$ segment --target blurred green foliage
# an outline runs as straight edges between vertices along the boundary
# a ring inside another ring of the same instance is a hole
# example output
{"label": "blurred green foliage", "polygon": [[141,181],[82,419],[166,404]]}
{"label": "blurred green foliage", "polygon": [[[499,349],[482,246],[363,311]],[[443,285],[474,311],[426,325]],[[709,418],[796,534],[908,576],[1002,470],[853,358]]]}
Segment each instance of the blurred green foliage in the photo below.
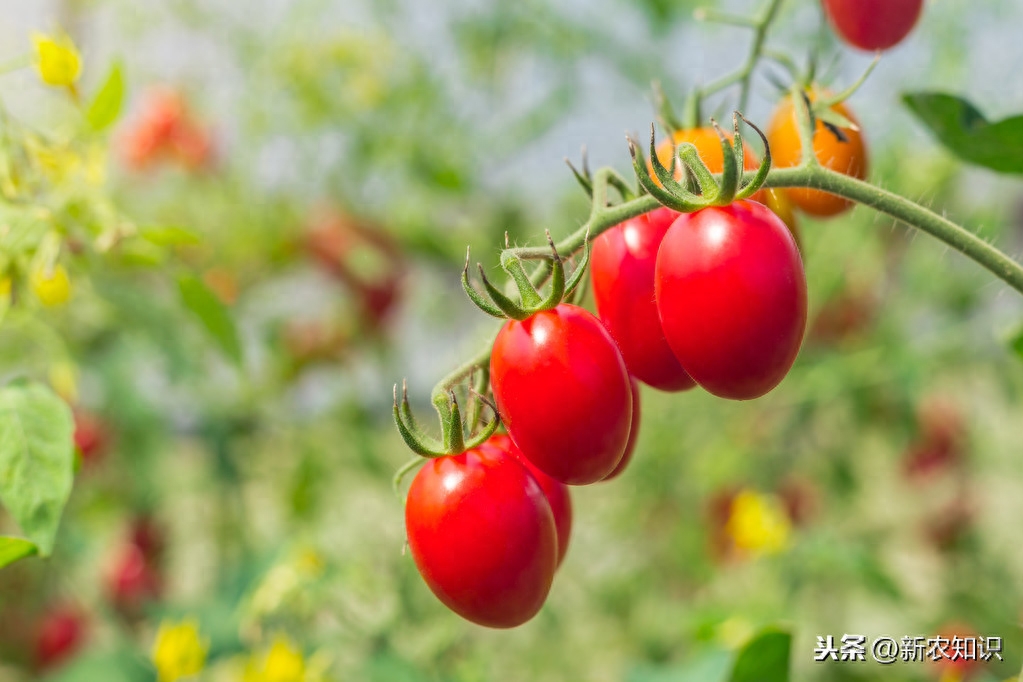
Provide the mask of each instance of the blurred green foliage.
{"label": "blurred green foliage", "polygon": [[[51,559],[23,559],[0,572],[0,680],[154,680],[150,657],[159,625],[194,618],[209,646],[203,680],[267,680],[275,642],[285,637],[302,655],[300,679],[407,681],[626,680],[630,682],[784,680],[799,680],[938,679],[931,663],[815,665],[811,658],[817,635],[934,635],[951,629],[1004,637],[1005,662],[986,665],[974,680],[1005,680],[1023,664],[1020,612],[1019,437],[1023,365],[1004,344],[1019,327],[1021,305],[975,265],[863,208],[830,222],[803,221],[804,251],[811,297],[811,326],[796,368],[777,391],[753,403],[727,403],[701,393],[645,394],[636,460],[614,484],[573,490],[576,529],[548,604],[534,621],[514,631],[489,631],[465,624],[433,598],[404,550],[403,511],[389,480],[407,454],[390,421],[391,384],[407,373],[418,413],[428,414],[428,385],[471,351],[485,324],[460,294],[457,279],[467,243],[489,264],[504,241],[539,243],[543,228],[566,234],[586,217],[587,202],[567,171],[539,195],[501,177],[549,141],[602,112],[586,110],[589,68],[609,85],[608,103],[656,78],[681,102],[680,72],[695,83],[712,79],[692,53],[692,69],[663,59],[673,41],[693,30],[690,2],[611,2],[598,13],[534,0],[476,5],[438,3],[435,32],[420,40],[407,3],[310,3],[288,3],[269,27],[230,3],[68,3],[78,26],[113,26],[122,62],[86,63],[89,96],[74,106],[67,92],[37,89],[30,102],[54,116],[25,121],[0,109],[0,263],[15,292],[0,328],[0,372],[35,386],[9,383],[2,393],[52,391],[103,424],[103,446],[81,460]],[[872,180],[946,213],[1012,253],[1022,244],[1017,185],[965,167],[929,144],[876,131]],[[129,160],[154,87],[171,87],[187,106],[175,119],[212,137],[197,166],[180,138],[141,167]],[[151,558],[164,583],[139,610],[117,602],[117,561],[145,518],[154,519],[164,548]],[[32,661],[37,624],[54,606],[71,603],[85,613],[87,645],[63,665],[40,671]],[[747,551],[734,543],[734,502],[742,494],[786,510],[786,543],[780,552]],[[140,55],[160,42],[215,47],[216,67],[160,71]],[[6,478],[0,481],[0,533],[50,544],[52,513],[40,531],[20,517]],[[70,302],[48,307],[31,291],[31,272],[58,262],[68,267]],[[68,430],[62,402],[51,399],[40,442]],[[802,36],[806,1],[784,15]],[[644,130],[654,111],[616,124]],[[705,28],[740,45],[741,30]],[[0,560],[22,550],[3,537]],[[536,72],[545,77],[529,89],[518,80]],[[99,53],[83,29],[83,55]],[[854,108],[882,105],[854,98]]]}

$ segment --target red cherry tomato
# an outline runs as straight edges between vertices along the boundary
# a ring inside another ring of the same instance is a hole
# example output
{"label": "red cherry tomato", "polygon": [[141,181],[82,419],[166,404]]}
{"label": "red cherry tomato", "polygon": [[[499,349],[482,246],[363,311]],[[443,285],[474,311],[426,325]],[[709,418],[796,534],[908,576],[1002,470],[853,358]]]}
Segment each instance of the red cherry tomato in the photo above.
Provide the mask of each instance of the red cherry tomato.
{"label": "red cherry tomato", "polygon": [[141,548],[130,543],[123,547],[110,566],[107,575],[107,596],[118,611],[131,617],[139,616],[146,603],[156,599],[162,593],[162,580],[156,566],[146,557]]}
{"label": "red cherry tomato", "polygon": [[867,51],[886,50],[901,42],[910,32],[917,22],[923,8],[923,0],[823,0],[823,8],[828,21],[843,40],[853,46]]}
{"label": "red cherry tomato", "polygon": [[85,618],[78,610],[68,607],[60,607],[45,614],[38,624],[35,639],[34,657],[36,665],[39,669],[48,669],[64,662],[80,648],[85,638],[86,630]]}
{"label": "red cherry tomato", "polygon": [[550,505],[535,478],[506,451],[491,447],[471,450],[456,456],[444,456],[428,461],[414,478],[407,497],[405,514],[408,543],[417,568],[432,591],[445,605],[469,621],[489,627],[506,628],[518,626],[532,618],[541,609],[549,591],[558,559],[557,531]]}
{"label": "red cherry tomato", "polygon": [[630,382],[632,392],[633,414],[630,426],[630,432],[624,455],[614,470],[602,480],[607,481],[614,479],[622,473],[631,461],[639,431],[641,411],[640,408],[640,401],[639,388],[636,381],[633,377]]}
{"label": "red cherry tomato", "polygon": [[579,485],[596,482],[608,475],[622,458],[628,440],[632,413],[632,404],[628,373],[617,345],[599,320],[582,308],[569,304],[562,304],[551,310],[537,313],[523,321],[510,320],[503,326],[494,342],[491,359],[491,381],[498,410],[511,438],[529,460],[545,473],[566,484]]}
{"label": "red cherry tomato", "polygon": [[600,318],[618,344],[629,372],[638,379],[655,388],[667,391],[679,391],[691,388],[696,384],[678,362],[664,338],[654,298],[654,270],[658,248],[665,234],[679,213],[663,207],[614,226],[593,240],[591,255],[591,274],[595,301]]}
{"label": "red cherry tomato", "polygon": [[757,398],[774,388],[786,375],[798,352],[806,325],[807,297],[805,273],[795,241],[783,222],[761,203],[740,200],[726,207],[712,207],[679,217],[666,234],[658,253],[655,279],[657,305],[665,337],[682,366],[707,391],[720,397],[743,400]]}
{"label": "red cherry tomato", "polygon": [[74,442],[85,464],[92,464],[100,460],[107,449],[110,441],[110,434],[103,420],[97,415],[82,409],[74,409]]}
{"label": "red cherry tomato", "polygon": [[525,457],[506,434],[494,434],[482,447],[494,447],[515,457],[533,476],[542,489],[551,508],[553,515],[557,533],[558,545],[558,567],[566,554],[570,538],[572,523],[572,508],[569,488],[541,471]]}

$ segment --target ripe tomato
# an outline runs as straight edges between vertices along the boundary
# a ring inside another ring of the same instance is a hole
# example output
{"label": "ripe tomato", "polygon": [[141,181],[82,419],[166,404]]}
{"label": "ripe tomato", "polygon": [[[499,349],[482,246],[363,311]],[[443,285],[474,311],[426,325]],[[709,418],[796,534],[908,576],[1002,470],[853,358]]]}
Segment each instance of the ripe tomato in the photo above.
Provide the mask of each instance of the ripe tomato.
{"label": "ripe tomato", "polygon": [[123,547],[109,567],[106,579],[106,586],[108,598],[117,610],[129,617],[138,617],[146,603],[159,597],[162,592],[162,579],[156,566],[145,555],[140,547],[129,543]]}
{"label": "ripe tomato", "polygon": [[[861,131],[846,128],[840,129],[847,139],[844,143],[818,119],[813,138],[814,152],[821,165],[835,171],[841,172],[859,179],[865,178],[867,171],[867,152]],[[780,168],[796,166],[801,162],[802,149],[799,137],[795,109],[790,97],[786,97],[778,106],[768,130],[768,138],[774,166]],[[820,217],[831,217],[851,208],[852,203],[842,198],[820,190],[788,188],[785,193],[797,206],[808,214]],[[858,125],[856,118],[842,102],[830,108]]]}
{"label": "ripe tomato", "polygon": [[602,480],[606,481],[613,479],[620,475],[631,461],[639,431],[640,421],[640,401],[639,388],[635,378],[631,378],[631,383],[633,406],[633,414],[630,427],[630,432],[624,455],[615,468],[610,474]]}
{"label": "ripe tomato", "polygon": [[923,8],[923,0],[823,0],[823,9],[828,21],[846,43],[866,51],[886,50],[901,42],[910,32],[917,22]]}
{"label": "ripe tomato", "polygon": [[401,300],[402,288],[403,258],[398,243],[378,226],[330,207],[321,207],[312,213],[305,237],[305,249],[317,264],[341,282],[355,296],[365,320],[371,329],[379,329],[385,324]]}
{"label": "ripe tomato", "polygon": [[49,669],[67,660],[80,648],[85,638],[86,630],[85,618],[78,610],[71,607],[59,607],[45,614],[39,622],[35,633],[34,660],[38,670]]}
{"label": "ripe tomato", "polygon": [[82,409],[74,409],[74,442],[81,456],[83,463],[92,464],[100,460],[108,448],[111,438],[108,428],[100,416]]}
{"label": "ripe tomato", "polygon": [[571,533],[572,519],[572,510],[570,493],[568,487],[544,473],[529,461],[506,434],[494,434],[481,448],[494,448],[511,455],[529,471],[540,486],[543,491],[552,511],[555,524],[558,544],[558,553],[557,564],[559,567],[566,553]]}
{"label": "ripe tomato", "polygon": [[803,265],[793,237],[782,221],[763,205],[752,201],[738,201],[726,207],[713,207],[680,216],[666,234],[658,254],[655,277],[657,307],[667,341],[684,368],[707,391],[721,397],[744,400],[759,397],[774,388],[786,375],[798,352],[806,325],[807,295]]}
{"label": "ripe tomato", "polygon": [[411,485],[406,502],[405,514],[408,543],[417,568],[434,594],[449,608],[472,622],[489,627],[504,628],[519,626],[535,616],[546,600],[558,560],[558,537],[552,510],[537,480],[507,452],[497,447],[473,449],[459,455],[433,458],[420,469]]}
{"label": "ripe tomato", "polygon": [[542,471],[565,484],[582,485],[599,481],[613,471],[625,452],[632,416],[632,404],[629,376],[617,345],[600,321],[587,311],[571,304],[562,304],[551,310],[539,312],[523,321],[508,320],[499,332],[493,346],[491,360],[491,381],[498,410],[511,438],[527,458]]}
{"label": "ripe tomato", "polygon": [[667,391],[679,391],[691,388],[696,384],[678,362],[664,338],[654,299],[654,269],[658,248],[664,235],[679,213],[663,207],[611,227],[593,241],[591,255],[591,275],[596,306],[602,322],[617,342],[629,372],[638,379],[655,388]]}

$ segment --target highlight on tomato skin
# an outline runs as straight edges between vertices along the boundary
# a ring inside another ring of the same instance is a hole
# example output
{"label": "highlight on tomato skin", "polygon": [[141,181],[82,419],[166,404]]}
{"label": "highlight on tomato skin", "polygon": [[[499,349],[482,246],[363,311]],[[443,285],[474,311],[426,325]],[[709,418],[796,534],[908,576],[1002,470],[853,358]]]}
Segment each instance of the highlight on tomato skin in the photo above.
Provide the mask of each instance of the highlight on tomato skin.
{"label": "highlight on tomato skin", "polygon": [[594,240],[591,248],[590,263],[593,294],[600,319],[616,341],[631,375],[646,384],[663,391],[685,391],[696,384],[679,363],[665,340],[654,298],[654,272],[658,248],[666,232],[679,214],[665,206],[612,227]]}
{"label": "highlight on tomato skin", "polygon": [[701,387],[718,397],[748,401],[766,394],[783,380],[797,356],[806,327],[807,309],[806,278],[798,248],[786,225],[765,206],[753,201],[737,201],[725,207],[711,207],[680,216],[668,230],[659,250],[656,267],[656,301],[665,336],[680,363]]}
{"label": "highlight on tomato skin", "polygon": [[843,40],[850,45],[865,51],[887,50],[902,42],[914,28],[921,16],[924,0],[823,0],[822,4],[825,15],[830,25]]}
{"label": "highlight on tomato skin", "polygon": [[629,374],[617,344],[602,323],[589,312],[575,305],[563,303],[551,310],[538,312],[523,321],[508,320],[499,331],[492,348],[490,367],[494,398],[503,423],[513,441],[534,465],[557,480],[570,485],[584,485],[598,482],[612,472],[626,451],[632,416],[632,403]]}
{"label": "highlight on tomato skin", "polygon": [[512,628],[527,622],[541,609],[549,592],[558,561],[558,539],[554,516],[547,498],[539,483],[512,455],[496,446],[430,459],[417,473],[408,492],[405,510],[406,531],[409,547],[417,568],[430,589],[448,608],[471,622],[491,628]]}

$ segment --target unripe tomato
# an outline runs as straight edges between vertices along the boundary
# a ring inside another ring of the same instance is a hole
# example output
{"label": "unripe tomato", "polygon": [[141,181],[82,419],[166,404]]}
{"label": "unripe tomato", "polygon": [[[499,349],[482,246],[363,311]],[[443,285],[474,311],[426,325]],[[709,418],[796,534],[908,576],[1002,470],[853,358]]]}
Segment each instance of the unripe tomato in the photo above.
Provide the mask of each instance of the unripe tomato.
{"label": "unripe tomato", "polygon": [[572,518],[572,508],[569,488],[541,471],[527,459],[509,437],[504,434],[495,434],[481,447],[486,448],[491,447],[496,448],[511,455],[529,471],[533,476],[543,491],[552,511],[557,533],[558,547],[558,555],[557,564],[560,565],[566,553],[571,534]]}
{"label": "unripe tomato", "polygon": [[[847,141],[841,140],[818,119],[813,138],[814,153],[822,166],[858,179],[866,178],[868,161],[864,140],[860,131],[847,128],[840,129]],[[768,138],[774,167],[780,168],[798,166],[802,158],[802,148],[799,136],[795,108],[790,97],[786,97],[779,105],[768,128]],[[802,210],[811,215],[822,217],[834,216],[851,208],[852,203],[843,198],[820,190],[788,188],[785,193]],[[830,108],[858,125],[857,119],[843,102]]]}
{"label": "unripe tomato", "polygon": [[498,333],[493,346],[491,358],[491,381],[498,410],[511,438],[531,462],[553,478],[570,485],[582,485],[599,481],[613,471],[625,452],[632,416],[632,403],[629,376],[617,345],[600,321],[587,311],[571,304],[562,304],[551,310],[539,312],[522,321],[509,320]]}
{"label": "unripe tomato", "polygon": [[667,391],[679,391],[691,388],[696,384],[678,362],[664,338],[654,299],[654,269],[658,248],[667,230],[679,214],[663,207],[611,227],[593,241],[591,255],[591,275],[596,306],[601,320],[618,344],[628,370],[634,377],[655,388]]}
{"label": "unripe tomato", "polygon": [[797,218],[791,201],[783,189],[767,189],[757,193],[764,200],[762,202],[776,215],[780,218],[792,234],[798,248],[802,251],[802,240]]}
{"label": "unripe tomato", "polygon": [[[724,160],[720,137],[715,129],[708,127],[675,130],[670,140],[666,139],[657,146],[656,153],[658,159],[664,167],[670,169],[673,155],[677,146],[683,143],[690,143],[695,146],[701,159],[711,173],[723,173]],[[757,168],[758,162],[754,153],[744,143],[744,170],[753,170]],[[673,177],[680,182],[683,175],[683,169],[680,160]],[[660,183],[654,175],[649,160],[648,166],[656,184],[660,187]],[[732,140],[731,135],[726,134],[727,138]]]}
{"label": "unripe tomato", "polygon": [[823,0],[823,10],[830,24],[844,41],[853,46],[868,51],[886,50],[901,42],[910,32],[917,22],[923,8],[923,0]]}
{"label": "unripe tomato", "polygon": [[38,623],[35,635],[34,652],[34,659],[36,667],[41,670],[49,669],[65,661],[80,649],[86,634],[86,624],[84,616],[76,609],[69,607],[60,607],[46,613]]}
{"label": "unripe tomato", "polygon": [[409,489],[405,511],[408,544],[417,567],[430,589],[445,605],[471,622],[489,627],[504,628],[519,626],[535,616],[546,600],[558,560],[558,536],[551,508],[536,479],[506,451],[492,447],[470,450],[459,455],[433,458],[419,470]]}
{"label": "unripe tomato", "polygon": [[669,229],[658,253],[655,275],[656,301],[665,336],[677,359],[698,384],[718,397],[744,400],[759,397],[774,388],[786,375],[798,352],[806,325],[807,297],[805,273],[795,241],[783,222],[763,205],[752,201],[739,201],[725,207],[711,207],[680,216]]}
{"label": "unripe tomato", "polygon": [[639,387],[634,377],[630,382],[632,391],[633,411],[629,437],[623,457],[613,471],[602,480],[607,481],[614,479],[622,473],[631,461],[639,431],[641,415]]}

